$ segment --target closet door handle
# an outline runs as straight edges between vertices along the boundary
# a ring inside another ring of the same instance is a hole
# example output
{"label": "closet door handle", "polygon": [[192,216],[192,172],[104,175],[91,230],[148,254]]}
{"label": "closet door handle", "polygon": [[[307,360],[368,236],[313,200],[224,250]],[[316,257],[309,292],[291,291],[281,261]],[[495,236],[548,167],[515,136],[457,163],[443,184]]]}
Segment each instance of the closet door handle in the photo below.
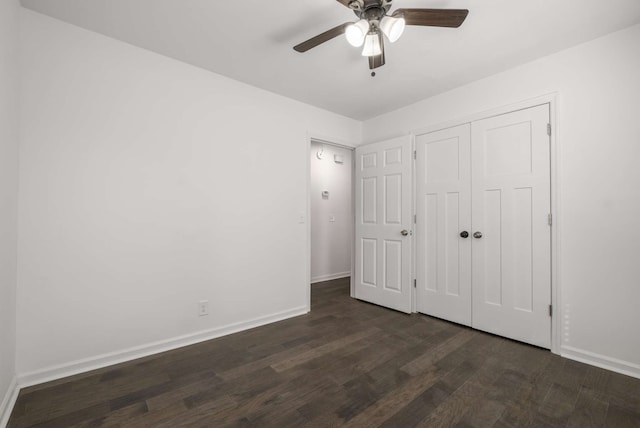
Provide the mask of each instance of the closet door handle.
{"label": "closet door handle", "polygon": [[481,232],[478,231],[473,234],[473,235],[474,238],[479,239],[483,237],[481,236],[483,236]]}
{"label": "closet door handle", "polygon": [[469,234],[467,231],[464,231],[460,233],[460,237],[465,239],[468,238]]}

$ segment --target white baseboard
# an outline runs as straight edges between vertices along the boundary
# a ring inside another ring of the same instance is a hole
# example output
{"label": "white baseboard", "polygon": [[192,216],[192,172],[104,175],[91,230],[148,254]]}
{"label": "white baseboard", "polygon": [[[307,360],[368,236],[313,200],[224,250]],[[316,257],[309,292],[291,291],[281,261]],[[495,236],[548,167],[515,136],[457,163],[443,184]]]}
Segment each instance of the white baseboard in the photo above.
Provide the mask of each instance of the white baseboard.
{"label": "white baseboard", "polygon": [[305,306],[245,321],[232,324],[226,326],[164,340],[115,352],[92,357],[27,373],[18,374],[18,384],[23,388],[102,368],[194,344],[217,338],[223,336],[309,313],[307,307]]}
{"label": "white baseboard", "polygon": [[566,358],[581,362],[608,370],[612,371],[640,379],[640,365],[586,351],[568,346],[562,345],[560,355]]}
{"label": "white baseboard", "polygon": [[311,284],[337,279],[343,278],[351,276],[351,272],[347,270],[347,272],[336,273],[334,274],[322,275],[314,277],[311,278]]}
{"label": "white baseboard", "polygon": [[8,423],[11,413],[14,407],[20,390],[16,377],[14,376],[9,385],[9,387],[0,405],[0,427],[5,428]]}

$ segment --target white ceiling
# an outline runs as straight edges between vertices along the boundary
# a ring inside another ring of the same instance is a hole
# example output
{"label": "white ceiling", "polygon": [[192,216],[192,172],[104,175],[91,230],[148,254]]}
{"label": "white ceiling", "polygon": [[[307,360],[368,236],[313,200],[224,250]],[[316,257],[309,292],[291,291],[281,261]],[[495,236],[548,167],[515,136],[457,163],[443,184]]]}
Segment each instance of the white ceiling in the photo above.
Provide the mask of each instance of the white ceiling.
{"label": "white ceiling", "polygon": [[377,77],[370,77],[367,60],[341,36],[303,54],[292,51],[294,45],[341,23],[355,20],[354,13],[334,0],[44,0],[22,0],[23,6],[79,26],[285,96],[360,120],[365,120],[498,72],[640,22],[640,0],[481,0],[395,0],[392,8],[462,8],[471,10],[467,19],[460,29],[408,27],[400,40],[386,49],[387,64],[377,70]]}

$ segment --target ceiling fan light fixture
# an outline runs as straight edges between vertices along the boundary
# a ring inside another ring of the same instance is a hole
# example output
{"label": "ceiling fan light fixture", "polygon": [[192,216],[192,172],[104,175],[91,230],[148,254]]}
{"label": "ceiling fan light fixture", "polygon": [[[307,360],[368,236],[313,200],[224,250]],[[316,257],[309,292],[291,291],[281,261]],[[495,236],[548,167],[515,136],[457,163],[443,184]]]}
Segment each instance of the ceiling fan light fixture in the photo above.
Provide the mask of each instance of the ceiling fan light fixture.
{"label": "ceiling fan light fixture", "polygon": [[358,21],[347,26],[345,31],[345,35],[348,41],[351,45],[355,47],[359,47],[363,45],[366,36],[369,31],[370,26],[368,20],[362,19]]}
{"label": "ceiling fan light fixture", "polygon": [[384,16],[380,22],[380,29],[385,35],[388,39],[392,43],[398,40],[401,36],[404,30],[406,24],[404,19],[401,15],[400,17]]}
{"label": "ceiling fan light fixture", "polygon": [[374,32],[370,32],[366,37],[364,43],[364,47],[362,52],[362,56],[370,57],[373,56],[377,56],[382,54],[382,50],[380,40],[380,35]]}

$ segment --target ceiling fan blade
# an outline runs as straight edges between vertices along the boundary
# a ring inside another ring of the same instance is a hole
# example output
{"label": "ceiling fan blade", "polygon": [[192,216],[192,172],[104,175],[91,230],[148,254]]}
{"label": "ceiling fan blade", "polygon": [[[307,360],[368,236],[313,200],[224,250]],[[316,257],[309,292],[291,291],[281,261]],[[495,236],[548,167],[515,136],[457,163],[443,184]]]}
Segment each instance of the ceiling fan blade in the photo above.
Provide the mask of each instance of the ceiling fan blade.
{"label": "ceiling fan blade", "polygon": [[381,33],[378,33],[379,39],[380,40],[381,54],[376,56],[372,56],[368,57],[369,63],[369,69],[372,70],[382,66],[385,64],[384,42],[384,38],[383,38]]}
{"label": "ceiling fan blade", "polygon": [[302,53],[307,51],[344,33],[346,28],[350,23],[344,23],[314,37],[295,46],[294,49],[295,50]]}
{"label": "ceiling fan blade", "polygon": [[353,0],[336,0],[340,3],[347,7],[349,7],[349,3]]}
{"label": "ceiling fan blade", "polygon": [[464,22],[469,12],[468,10],[464,9],[397,9],[393,14],[394,17],[403,16],[405,20],[406,25],[424,26],[447,27],[457,28]]}

